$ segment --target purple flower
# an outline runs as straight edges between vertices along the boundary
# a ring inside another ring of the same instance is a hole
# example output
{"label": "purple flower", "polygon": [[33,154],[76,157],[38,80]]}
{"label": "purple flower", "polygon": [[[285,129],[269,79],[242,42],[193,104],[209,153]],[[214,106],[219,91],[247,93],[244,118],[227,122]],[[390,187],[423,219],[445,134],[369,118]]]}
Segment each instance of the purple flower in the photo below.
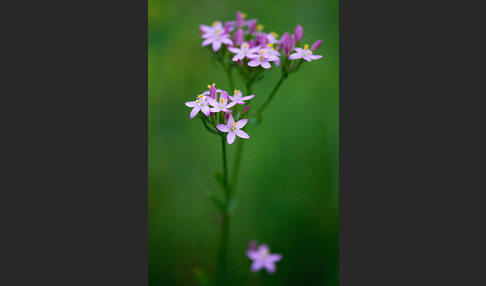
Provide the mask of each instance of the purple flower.
{"label": "purple flower", "polygon": [[241,130],[240,129],[244,127],[248,121],[248,119],[242,119],[237,122],[234,122],[234,118],[230,113],[229,118],[227,124],[220,124],[216,125],[216,127],[219,131],[224,132],[228,132],[227,139],[228,144],[232,144],[235,140],[236,136],[246,139],[250,138],[250,136],[245,132]]}
{"label": "purple flower", "polygon": [[208,90],[203,92],[202,95],[207,95],[209,94],[212,99],[216,100],[217,98],[217,93],[219,93],[223,90],[219,89],[216,89],[215,87],[215,83],[211,84],[213,85],[208,85],[206,86],[210,89]]}
{"label": "purple flower", "polygon": [[[234,42],[231,41],[229,32],[225,32],[225,31],[221,22],[218,21],[213,23],[211,27],[210,26],[200,25],[200,29],[205,33],[201,36],[206,40],[203,41],[202,46],[206,46],[211,44],[214,52],[218,51],[222,44],[230,45]],[[227,24],[226,26],[226,29],[229,29]]]}
{"label": "purple flower", "polygon": [[316,42],[312,44],[311,49],[311,50],[315,51],[321,46],[322,40],[320,40],[316,41]]}
{"label": "purple flower", "polygon": [[275,263],[282,259],[282,254],[270,254],[270,251],[267,245],[261,244],[259,248],[255,250],[251,249],[251,248],[247,250],[246,254],[249,259],[253,260],[251,267],[251,271],[256,272],[264,268],[270,273],[275,273],[276,269]]}
{"label": "purple flower", "polygon": [[262,50],[260,50],[260,54],[258,55],[250,61],[249,60],[248,65],[252,67],[256,67],[260,65],[264,68],[267,69],[271,68],[271,66],[268,59],[263,56],[264,51]]}
{"label": "purple flower", "polygon": [[295,29],[295,33],[294,31],[296,41],[299,42],[301,42],[303,38],[303,29],[301,25],[297,25]]}
{"label": "purple flower", "polygon": [[272,31],[272,32],[266,35],[267,39],[267,42],[273,44],[277,44],[281,41],[277,40],[278,36],[278,34]]}
{"label": "purple flower", "polygon": [[234,102],[228,104],[228,101],[229,97],[226,91],[222,90],[220,94],[220,100],[218,101],[210,97],[205,98],[209,104],[213,106],[213,107],[208,110],[215,113],[221,111],[225,112],[229,112],[228,108],[230,108],[237,104]]}
{"label": "purple flower", "polygon": [[233,42],[234,46],[240,46],[243,41],[244,37],[244,34],[242,29],[239,29],[234,33],[233,38]]}
{"label": "purple flower", "polygon": [[322,58],[322,55],[313,55],[313,51],[308,48],[308,45],[306,45],[305,44],[304,49],[300,48],[295,48],[296,53],[290,55],[288,59],[293,60],[301,58],[309,62],[312,60],[316,60],[317,59]]}
{"label": "purple flower", "polygon": [[249,44],[245,42],[243,42],[240,49],[239,49],[235,47],[228,47],[228,50],[237,54],[231,59],[234,61],[242,60],[244,57],[253,58],[257,56],[256,54],[253,54],[259,50],[259,47],[250,48]]}
{"label": "purple flower", "polygon": [[197,95],[196,101],[186,102],[185,101],[185,105],[189,107],[193,107],[193,108],[190,114],[190,119],[194,118],[200,110],[207,116],[211,115],[210,114],[210,110],[207,104],[207,98],[211,98],[204,95]]}
{"label": "purple flower", "polygon": [[245,21],[243,20],[246,18],[246,14],[245,13],[241,13],[239,10],[236,14],[236,27],[239,28],[243,27]]}
{"label": "purple flower", "polygon": [[253,95],[246,96],[244,97],[243,98],[242,93],[240,90],[236,90],[235,88],[234,92],[234,96],[229,96],[230,99],[237,104],[245,104],[244,100],[249,100],[253,98],[255,96]]}

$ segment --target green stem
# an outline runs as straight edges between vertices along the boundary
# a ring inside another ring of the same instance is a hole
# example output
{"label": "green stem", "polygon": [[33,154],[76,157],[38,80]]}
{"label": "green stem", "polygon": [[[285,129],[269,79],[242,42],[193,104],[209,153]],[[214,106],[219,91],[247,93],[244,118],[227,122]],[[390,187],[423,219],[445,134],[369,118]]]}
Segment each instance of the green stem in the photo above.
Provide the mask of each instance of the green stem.
{"label": "green stem", "polygon": [[[227,209],[222,214],[222,228],[220,244],[219,257],[218,268],[217,285],[223,286],[226,285],[226,272],[227,258],[229,239],[229,227],[230,215]],[[225,137],[221,136],[222,147],[223,167],[223,176],[224,194],[226,202],[226,205],[228,205],[230,200],[230,194],[228,186],[228,174],[227,165],[226,146]]]}
{"label": "green stem", "polygon": [[271,101],[282,83],[286,77],[283,74],[282,76],[275,87],[274,88],[271,93],[266,99],[264,103],[262,105],[257,111],[258,114],[261,114],[266,107]]}

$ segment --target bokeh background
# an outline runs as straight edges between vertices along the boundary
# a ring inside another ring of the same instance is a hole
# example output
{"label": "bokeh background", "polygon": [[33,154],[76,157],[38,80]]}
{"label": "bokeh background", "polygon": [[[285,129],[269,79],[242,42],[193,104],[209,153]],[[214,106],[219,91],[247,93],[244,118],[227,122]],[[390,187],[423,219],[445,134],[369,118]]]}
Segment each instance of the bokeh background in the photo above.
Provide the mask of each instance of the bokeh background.
{"label": "bokeh background", "polygon": [[[338,215],[339,184],[339,0],[314,1],[262,0],[228,1],[171,1],[149,0],[148,5],[148,199],[148,269],[149,285],[196,285],[193,276],[193,268],[200,267],[214,277],[216,268],[220,230],[217,210],[205,193],[207,191],[220,195],[221,190],[213,176],[214,171],[222,169],[220,138],[206,131],[199,119],[189,120],[190,109],[184,105],[184,101],[192,101],[196,94],[206,90],[206,85],[215,82],[217,88],[229,89],[226,73],[217,65],[211,63],[209,52],[200,46],[202,42],[198,28],[199,23],[209,25],[216,20],[233,20],[237,10],[247,13],[249,18],[258,18],[267,32],[274,31],[281,35],[286,31],[293,32],[297,23],[304,27],[304,42],[310,45],[318,39],[324,40],[317,53],[324,58],[307,64],[297,73],[291,74],[264,113],[262,124],[246,128],[251,137],[244,146],[240,177],[237,191],[238,205],[231,223],[229,258],[229,270],[234,277],[244,276],[249,270],[250,260],[244,255],[250,239],[255,239],[268,244],[272,252],[284,254],[282,261],[278,262],[276,274],[270,275],[263,271],[250,277],[246,285],[338,285],[339,220]],[[279,79],[281,69],[272,67],[264,79],[254,85],[252,107],[258,107]],[[235,72],[236,87],[244,91],[243,83]],[[236,144],[228,147],[231,167]]]}

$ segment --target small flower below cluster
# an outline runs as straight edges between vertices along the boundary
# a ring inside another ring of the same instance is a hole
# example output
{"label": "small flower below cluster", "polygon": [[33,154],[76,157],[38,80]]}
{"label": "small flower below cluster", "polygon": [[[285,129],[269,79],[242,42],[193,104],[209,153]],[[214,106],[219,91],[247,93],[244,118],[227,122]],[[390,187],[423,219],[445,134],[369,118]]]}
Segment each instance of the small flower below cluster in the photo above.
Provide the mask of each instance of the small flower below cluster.
{"label": "small flower below cluster", "polygon": [[256,248],[256,242],[252,241],[249,248],[246,253],[247,257],[253,261],[251,267],[251,271],[257,272],[264,268],[270,273],[275,273],[276,269],[275,263],[282,259],[282,254],[271,254],[269,247],[265,244],[261,244],[260,247]]}
{"label": "small flower below cluster", "polygon": [[236,122],[234,120],[233,116],[229,113],[229,118],[227,124],[219,124],[215,127],[220,131],[223,132],[228,133],[227,138],[227,140],[228,144],[232,144],[235,140],[236,136],[246,139],[250,138],[250,137],[247,133],[240,129],[244,127],[247,123],[249,119],[242,119]]}
{"label": "small flower below cluster", "polygon": [[314,60],[322,58],[322,55],[313,55],[313,51],[308,48],[308,45],[306,45],[305,44],[304,49],[296,47],[295,49],[296,53],[290,55],[289,58],[291,60],[299,59],[301,58],[309,62],[311,62],[311,60]]}

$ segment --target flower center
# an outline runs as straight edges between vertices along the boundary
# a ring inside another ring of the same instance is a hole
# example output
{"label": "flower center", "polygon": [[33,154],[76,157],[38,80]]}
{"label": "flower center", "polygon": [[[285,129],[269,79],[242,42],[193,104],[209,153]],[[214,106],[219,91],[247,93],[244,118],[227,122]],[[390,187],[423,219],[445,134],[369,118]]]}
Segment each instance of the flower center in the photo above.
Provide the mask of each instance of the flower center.
{"label": "flower center", "polygon": [[242,48],[245,49],[246,49],[250,46],[248,44],[244,44]]}
{"label": "flower center", "polygon": [[231,130],[234,131],[235,131],[236,127],[235,128],[236,122],[233,122],[232,125]]}
{"label": "flower center", "polygon": [[228,100],[226,99],[220,99],[220,103],[223,103]]}
{"label": "flower center", "polygon": [[274,49],[273,44],[274,43],[270,43],[266,45],[271,48],[273,52]]}

